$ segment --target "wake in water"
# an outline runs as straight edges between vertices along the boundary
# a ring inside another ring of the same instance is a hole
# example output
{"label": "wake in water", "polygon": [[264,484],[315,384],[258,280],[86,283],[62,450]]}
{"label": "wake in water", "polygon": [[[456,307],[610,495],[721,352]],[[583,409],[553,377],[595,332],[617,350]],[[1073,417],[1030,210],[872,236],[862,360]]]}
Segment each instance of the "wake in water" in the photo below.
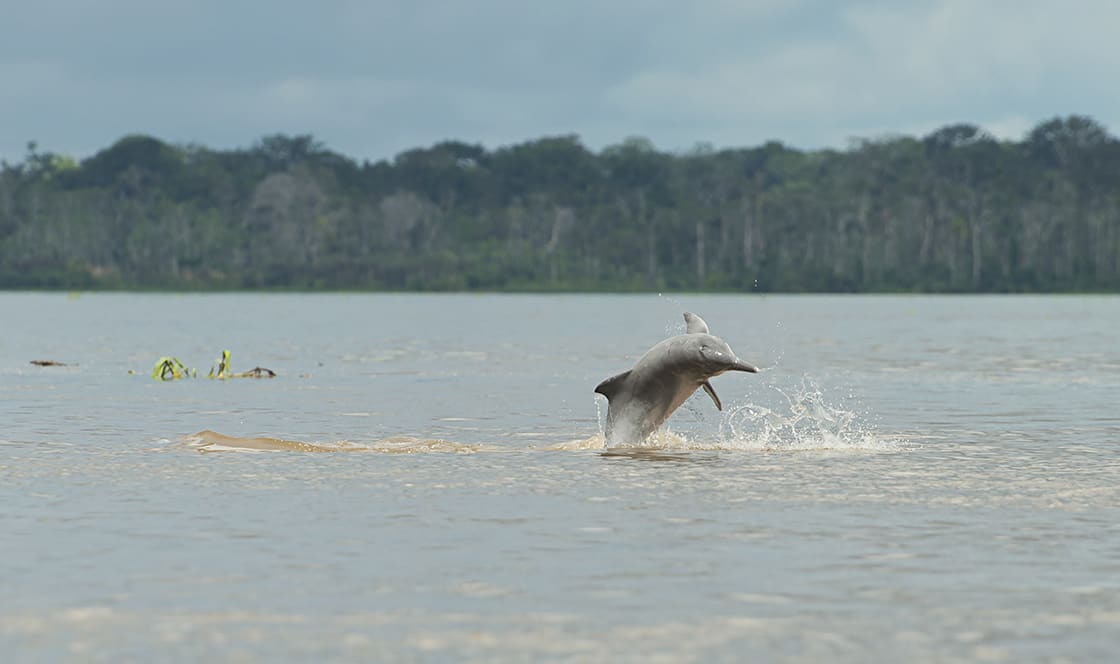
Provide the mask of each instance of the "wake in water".
{"label": "wake in water", "polygon": [[[605,454],[630,456],[648,454],[653,458],[668,453],[695,451],[855,451],[892,452],[906,449],[907,441],[880,432],[866,422],[856,412],[828,402],[819,387],[807,380],[792,393],[770,386],[785,402],[773,407],[749,403],[730,407],[722,416],[717,434],[673,432],[670,427],[657,431],[641,443],[619,445],[608,448],[602,431],[592,436],[530,449],[541,451],[575,451],[598,450]],[[471,444],[409,436],[396,436],[366,443],[343,441],[327,443],[312,443],[268,437],[236,437],[205,430],[179,439],[179,444],[203,453],[220,452],[369,452],[385,454],[413,454],[422,453],[471,454],[480,452],[525,451],[502,445]]]}
{"label": "wake in water", "polygon": [[426,439],[407,436],[396,436],[369,443],[361,444],[344,441],[329,443],[311,443],[267,437],[241,437],[224,435],[210,430],[206,430],[180,438],[180,444],[203,453],[220,452],[261,452],[276,451],[321,453],[332,452],[370,452],[387,454],[442,453],[474,453],[484,450],[485,446],[459,443],[440,439]]}

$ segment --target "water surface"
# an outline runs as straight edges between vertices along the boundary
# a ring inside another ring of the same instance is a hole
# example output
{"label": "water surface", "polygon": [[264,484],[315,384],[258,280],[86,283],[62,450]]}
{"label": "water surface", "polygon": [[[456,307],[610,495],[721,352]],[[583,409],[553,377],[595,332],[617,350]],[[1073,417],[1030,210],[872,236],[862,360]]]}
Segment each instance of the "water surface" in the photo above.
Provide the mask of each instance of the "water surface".
{"label": "water surface", "polygon": [[[0,579],[0,650],[6,661],[194,659],[296,661],[314,658],[411,661],[1034,661],[1111,659],[1120,627],[1120,297],[180,295],[0,293]],[[591,390],[665,336],[683,331],[685,309],[699,313],[743,357],[766,371],[713,379],[726,407],[720,414],[702,392],[685,404],[652,449],[603,451],[600,431],[606,405]],[[195,434],[206,429],[239,438],[278,438],[300,443],[285,451],[214,450]],[[235,371],[268,366],[278,379],[211,381],[204,377],[224,348],[232,351]],[[159,383],[147,375],[164,354],[198,369],[199,379]],[[65,367],[32,367],[32,359],[58,359]]]}

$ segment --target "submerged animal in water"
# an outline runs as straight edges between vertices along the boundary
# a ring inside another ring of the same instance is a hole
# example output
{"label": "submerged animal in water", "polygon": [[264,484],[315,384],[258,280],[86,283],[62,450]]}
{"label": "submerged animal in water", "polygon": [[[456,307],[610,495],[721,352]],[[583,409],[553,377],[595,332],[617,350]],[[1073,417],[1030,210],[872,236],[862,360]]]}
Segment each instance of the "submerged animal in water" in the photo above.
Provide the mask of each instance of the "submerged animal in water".
{"label": "submerged animal in water", "polygon": [[686,333],[668,338],[655,345],[640,358],[632,369],[604,380],[594,390],[608,399],[608,410],[605,435],[607,446],[629,443],[640,443],[660,427],[669,416],[701,386],[712,399],[718,409],[722,410],[722,403],[708,379],[728,371],[758,372],[757,367],[740,360],[725,341],[710,334],[706,322],[695,314],[685,312]]}

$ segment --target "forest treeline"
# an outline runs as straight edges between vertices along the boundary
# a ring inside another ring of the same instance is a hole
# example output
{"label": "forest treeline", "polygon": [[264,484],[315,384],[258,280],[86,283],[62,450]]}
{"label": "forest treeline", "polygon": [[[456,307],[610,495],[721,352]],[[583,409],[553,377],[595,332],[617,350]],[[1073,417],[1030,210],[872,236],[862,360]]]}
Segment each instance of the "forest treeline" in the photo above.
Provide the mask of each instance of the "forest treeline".
{"label": "forest treeline", "polygon": [[492,290],[644,290],[1017,292],[1120,291],[1120,142],[1090,117],[1068,116],[1041,122],[1020,141],[1002,141],[969,124],[949,125],[923,137],[892,136],[853,142],[847,150],[800,151],[775,142],[752,148],[719,150],[701,146],[686,153],[666,153],[637,137],[594,153],[575,136],[548,137],[494,150],[460,141],[403,152],[391,161],[361,163],[326,148],[310,136],[267,136],[249,149],[223,150],[169,144],[150,136],[132,135],[80,162],[30,144],[23,162],[0,165],[0,288],[60,288]]}

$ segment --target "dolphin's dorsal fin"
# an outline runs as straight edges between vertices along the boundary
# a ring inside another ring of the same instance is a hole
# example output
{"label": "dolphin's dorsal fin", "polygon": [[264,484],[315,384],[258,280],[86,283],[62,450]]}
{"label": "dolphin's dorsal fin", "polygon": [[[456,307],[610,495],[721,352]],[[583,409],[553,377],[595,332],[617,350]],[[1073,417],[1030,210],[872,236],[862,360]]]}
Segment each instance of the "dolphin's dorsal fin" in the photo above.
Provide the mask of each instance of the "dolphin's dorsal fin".
{"label": "dolphin's dorsal fin", "polygon": [[709,381],[705,380],[702,384],[704,390],[711,398],[715,404],[718,410],[722,411],[722,405],[720,399],[716,393],[713,387]]}
{"label": "dolphin's dorsal fin", "polygon": [[622,385],[632,371],[629,370],[606,379],[597,385],[594,391],[605,396],[609,402],[622,386]]}
{"label": "dolphin's dorsal fin", "polygon": [[709,334],[709,330],[708,326],[704,320],[697,315],[690,312],[685,312],[684,317],[686,324],[686,333],[690,334],[695,333]]}

